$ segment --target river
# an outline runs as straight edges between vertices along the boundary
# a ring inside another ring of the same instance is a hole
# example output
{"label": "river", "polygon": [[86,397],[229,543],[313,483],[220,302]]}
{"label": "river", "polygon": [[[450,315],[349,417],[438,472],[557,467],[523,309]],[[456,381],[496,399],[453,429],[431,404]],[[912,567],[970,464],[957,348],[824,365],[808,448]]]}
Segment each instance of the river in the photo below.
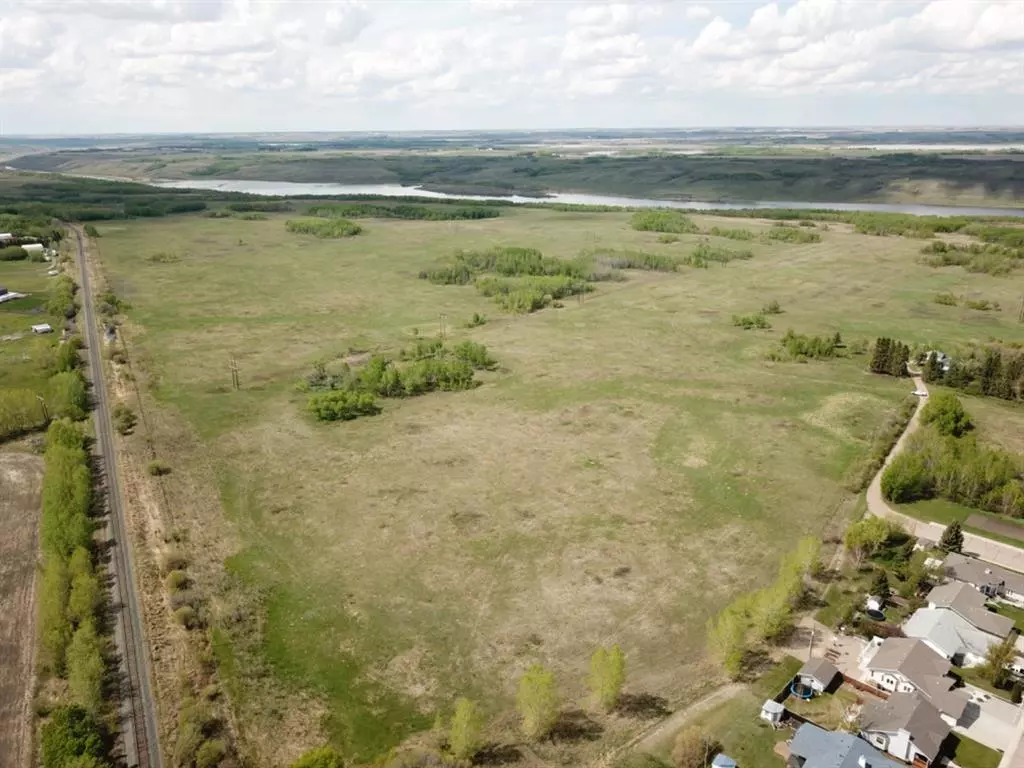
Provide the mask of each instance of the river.
{"label": "river", "polygon": [[371,195],[389,197],[413,196],[427,199],[500,200],[512,203],[555,203],[643,208],[660,207],[692,210],[787,209],[827,209],[841,211],[887,212],[926,216],[949,216],[954,215],[983,216],[1024,217],[1024,209],[922,205],[910,204],[780,201],[720,202],[681,201],[576,193],[553,193],[543,198],[519,196],[456,195],[428,190],[417,187],[390,184],[362,185],[326,183],[307,183],[243,180],[188,180],[184,181],[150,182],[153,186],[178,189],[200,189],[274,196],[294,197]]}

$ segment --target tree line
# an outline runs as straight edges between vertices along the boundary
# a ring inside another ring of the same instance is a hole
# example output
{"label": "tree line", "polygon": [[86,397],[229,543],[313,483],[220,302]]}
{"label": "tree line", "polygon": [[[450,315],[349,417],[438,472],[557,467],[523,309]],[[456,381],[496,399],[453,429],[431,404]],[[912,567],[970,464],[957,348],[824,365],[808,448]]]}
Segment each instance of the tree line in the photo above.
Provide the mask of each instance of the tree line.
{"label": "tree line", "polygon": [[431,207],[426,205],[398,204],[393,205],[366,203],[312,205],[307,211],[309,215],[326,218],[379,218],[409,220],[444,221],[455,220],[475,220],[500,217],[502,209],[495,207],[473,206],[444,206]]}
{"label": "tree line", "polygon": [[43,560],[38,611],[41,669],[66,681],[67,693],[43,723],[41,744],[43,768],[64,768],[72,764],[99,768],[105,764],[106,737],[102,725],[105,715],[104,694],[106,641],[102,634],[104,595],[95,560],[90,513],[92,497],[92,478],[82,430],[68,418],[54,421],[47,430],[42,499],[41,545]]}
{"label": "tree line", "polygon": [[910,349],[907,345],[895,340],[885,337],[879,337],[875,342],[870,363],[870,370],[874,373],[885,374],[897,377],[907,376],[907,366],[910,356]]}
{"label": "tree line", "polygon": [[939,497],[964,505],[1014,517],[1024,517],[1024,462],[1020,456],[998,449],[981,446],[972,432],[971,420],[957,397],[949,393],[939,393],[928,399],[921,416],[924,427],[909,438],[906,449],[894,459],[882,476],[882,492],[887,499],[896,503],[908,503],[918,500]]}
{"label": "tree line", "polygon": [[783,558],[774,582],[760,590],[740,595],[707,623],[708,648],[730,676],[735,679],[741,674],[751,653],[759,646],[775,641],[791,629],[793,622],[793,610],[805,592],[806,579],[818,566],[820,540],[811,536],[800,539],[795,550]]}
{"label": "tree line", "polygon": [[322,239],[333,239],[354,236],[359,234],[363,231],[360,225],[347,219],[337,218],[326,219],[318,218],[288,219],[285,224],[287,231],[293,233],[310,235]]}
{"label": "tree line", "polygon": [[950,360],[946,370],[938,355],[930,352],[926,353],[922,370],[923,377],[927,382],[940,384],[973,395],[984,395],[1014,401],[1024,400],[1024,352],[1014,352],[994,346],[987,346],[979,350],[975,348]]}

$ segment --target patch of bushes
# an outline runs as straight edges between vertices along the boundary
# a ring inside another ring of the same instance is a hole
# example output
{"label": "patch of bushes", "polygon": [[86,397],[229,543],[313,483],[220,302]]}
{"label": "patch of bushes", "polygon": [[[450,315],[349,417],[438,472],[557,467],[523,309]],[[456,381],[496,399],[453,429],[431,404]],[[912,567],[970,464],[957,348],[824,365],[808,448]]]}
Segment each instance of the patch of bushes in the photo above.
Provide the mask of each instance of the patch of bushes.
{"label": "patch of bushes", "polygon": [[102,767],[107,764],[102,760],[105,753],[105,738],[99,724],[84,708],[77,706],[60,707],[53,711],[41,730],[41,748],[43,768],[68,768],[72,766]]}
{"label": "patch of bushes", "polygon": [[680,258],[675,256],[631,250],[603,249],[594,249],[584,253],[585,257],[592,258],[596,263],[612,269],[634,269],[638,270],[672,272],[676,271],[681,262]]}
{"label": "patch of bushes", "polygon": [[813,336],[795,333],[791,328],[780,341],[778,349],[768,355],[769,359],[778,361],[785,360],[805,361],[811,359],[826,359],[836,357],[842,344],[841,336],[838,332],[832,336]]}
{"label": "patch of bushes", "polygon": [[630,223],[633,229],[641,231],[650,231],[679,234],[690,234],[700,232],[698,227],[691,218],[678,211],[663,209],[654,209],[635,212],[631,217]]}
{"label": "patch of bushes", "polygon": [[176,623],[188,630],[194,629],[200,627],[198,612],[190,605],[184,605],[173,611],[173,617]]}
{"label": "patch of bushes", "polygon": [[697,245],[686,262],[692,266],[704,267],[710,262],[726,264],[734,260],[748,260],[754,256],[751,250],[735,250],[712,246],[706,243],[702,243]]}
{"label": "patch of bushes", "polygon": [[167,575],[165,579],[165,585],[170,592],[179,592],[187,588],[190,583],[190,579],[187,573],[183,570],[172,570]]}
{"label": "patch of bushes", "polygon": [[84,231],[87,236],[91,238],[98,238],[101,236],[98,230],[95,225],[89,223],[84,226]]}
{"label": "patch of bushes", "polygon": [[242,202],[235,202],[229,203],[226,207],[228,210],[239,213],[252,212],[262,212],[266,213],[287,212],[294,210],[293,206],[290,203],[282,201],[246,201]]}
{"label": "patch of bushes", "polygon": [[250,221],[264,221],[270,219],[266,214],[255,212],[248,212],[246,213],[238,213],[233,215],[233,218],[237,220]]}
{"label": "patch of bushes", "polygon": [[497,366],[497,360],[490,355],[485,345],[467,340],[459,343],[452,349],[452,353],[455,359],[463,361],[469,364],[472,368],[482,370],[491,370]]}
{"label": "patch of bushes", "polygon": [[745,330],[756,329],[767,329],[772,327],[763,314],[759,313],[757,314],[741,316],[737,315],[733,315],[732,322],[734,326],[740,327]]}
{"label": "patch of bushes", "polygon": [[86,383],[84,378],[79,370],[55,373],[49,380],[47,384],[48,395],[46,399],[52,417],[59,418],[66,417],[76,420],[84,419],[87,414],[89,403]]}
{"label": "patch of bushes", "polygon": [[822,242],[820,233],[796,227],[783,223],[776,223],[766,234],[766,238],[770,241],[778,241],[797,244],[805,244]]}
{"label": "patch of bushes", "polygon": [[159,460],[152,460],[147,466],[147,473],[152,476],[157,477],[164,476],[171,473],[171,468],[165,463]]}
{"label": "patch of bushes", "polygon": [[307,403],[307,410],[321,421],[351,420],[366,415],[374,415],[380,412],[380,407],[376,405],[373,394],[363,392],[355,392],[340,390],[318,393],[310,396]]}
{"label": "patch of bushes", "polygon": [[358,224],[345,219],[337,218],[328,219],[314,218],[304,218],[286,221],[286,229],[291,233],[311,235],[323,239],[328,239],[348,237],[357,235],[362,232],[362,227]]}
{"label": "patch of bushes", "polygon": [[966,245],[953,244],[942,241],[934,241],[925,246],[921,251],[924,257],[921,261],[928,266],[939,268],[951,266],[960,266],[969,272],[990,274],[996,276],[1005,276],[1024,263],[1024,246],[1012,246],[997,242],[973,243]]}
{"label": "patch of bushes", "polygon": [[47,312],[55,317],[67,319],[73,318],[77,312],[77,305],[75,299],[77,288],[72,279],[66,275],[59,275],[52,284],[52,293],[47,305]]}
{"label": "patch of bushes", "polygon": [[117,432],[122,435],[129,435],[137,424],[138,420],[132,409],[126,404],[122,402],[117,402],[112,409],[112,418],[114,426]]}
{"label": "patch of bushes", "polygon": [[714,226],[708,232],[709,235],[740,241],[748,241],[754,239],[755,233],[750,230],[739,228],[725,228]]}
{"label": "patch of bushes", "polygon": [[478,327],[486,324],[488,320],[486,316],[474,311],[473,315],[467,323],[465,327],[470,328]]}
{"label": "patch of bushes", "polygon": [[980,311],[1000,311],[1001,308],[998,302],[992,302],[987,299],[981,299],[977,300],[969,299],[964,302],[969,309]]}
{"label": "patch of bushes", "polygon": [[28,252],[19,246],[7,246],[5,247],[0,247],[0,262],[21,261],[28,258]]}
{"label": "patch of bushes", "polygon": [[663,233],[658,236],[657,241],[663,244],[671,244],[679,241],[680,239],[677,235],[669,233]]}
{"label": "patch of bushes", "polygon": [[947,392],[939,392],[931,395],[922,410],[921,419],[922,424],[932,424],[939,434],[958,438],[963,436],[974,427],[960,401],[954,394]]}
{"label": "patch of bushes", "polygon": [[948,306],[958,306],[959,302],[958,298],[950,292],[943,292],[937,294],[933,297],[933,301],[938,304]]}
{"label": "patch of bushes", "polygon": [[765,315],[774,315],[781,314],[783,311],[779,302],[774,299],[770,301],[762,308],[761,313]]}

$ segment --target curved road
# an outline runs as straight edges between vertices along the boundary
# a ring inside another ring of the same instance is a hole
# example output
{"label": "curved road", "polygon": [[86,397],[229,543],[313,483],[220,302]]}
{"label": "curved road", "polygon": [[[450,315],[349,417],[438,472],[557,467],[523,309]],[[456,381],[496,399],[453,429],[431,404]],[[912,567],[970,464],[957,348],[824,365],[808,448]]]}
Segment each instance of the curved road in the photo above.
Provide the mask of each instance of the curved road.
{"label": "curved road", "polygon": [[[881,480],[884,470],[903,449],[910,435],[918,428],[923,405],[927,398],[921,397],[914,413],[905,430],[891,450],[882,467],[872,480],[868,488],[866,497],[868,512],[873,515],[890,519],[899,522],[913,535],[938,542],[946,528],[942,524],[922,521],[896,511],[884,499],[881,489]],[[1024,572],[1024,549],[973,534],[964,532],[964,553],[1018,572]],[[927,392],[927,388],[922,378],[916,374],[913,379],[916,388]]]}
{"label": "curved road", "polygon": [[109,571],[112,581],[111,610],[114,616],[114,634],[123,674],[120,690],[120,725],[125,761],[130,768],[162,768],[158,737],[156,709],[151,690],[148,650],[134,573],[134,564],[121,497],[106,383],[104,376],[99,328],[93,307],[93,298],[82,233],[80,227],[72,226],[77,242],[77,256],[80,272],[80,295],[82,302],[82,322],[93,387],[95,432],[100,464],[104,471],[104,495],[108,511],[106,535],[109,542]]}

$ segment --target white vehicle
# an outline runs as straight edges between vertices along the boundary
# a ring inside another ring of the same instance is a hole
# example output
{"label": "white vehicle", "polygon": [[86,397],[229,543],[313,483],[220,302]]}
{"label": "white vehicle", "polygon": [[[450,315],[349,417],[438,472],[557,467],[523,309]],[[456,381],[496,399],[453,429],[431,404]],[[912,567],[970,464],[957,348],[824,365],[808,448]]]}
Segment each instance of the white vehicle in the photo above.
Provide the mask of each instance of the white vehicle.
{"label": "white vehicle", "polygon": [[925,390],[920,389],[916,389],[915,391],[914,389],[913,395],[919,397],[927,397],[929,393]]}

